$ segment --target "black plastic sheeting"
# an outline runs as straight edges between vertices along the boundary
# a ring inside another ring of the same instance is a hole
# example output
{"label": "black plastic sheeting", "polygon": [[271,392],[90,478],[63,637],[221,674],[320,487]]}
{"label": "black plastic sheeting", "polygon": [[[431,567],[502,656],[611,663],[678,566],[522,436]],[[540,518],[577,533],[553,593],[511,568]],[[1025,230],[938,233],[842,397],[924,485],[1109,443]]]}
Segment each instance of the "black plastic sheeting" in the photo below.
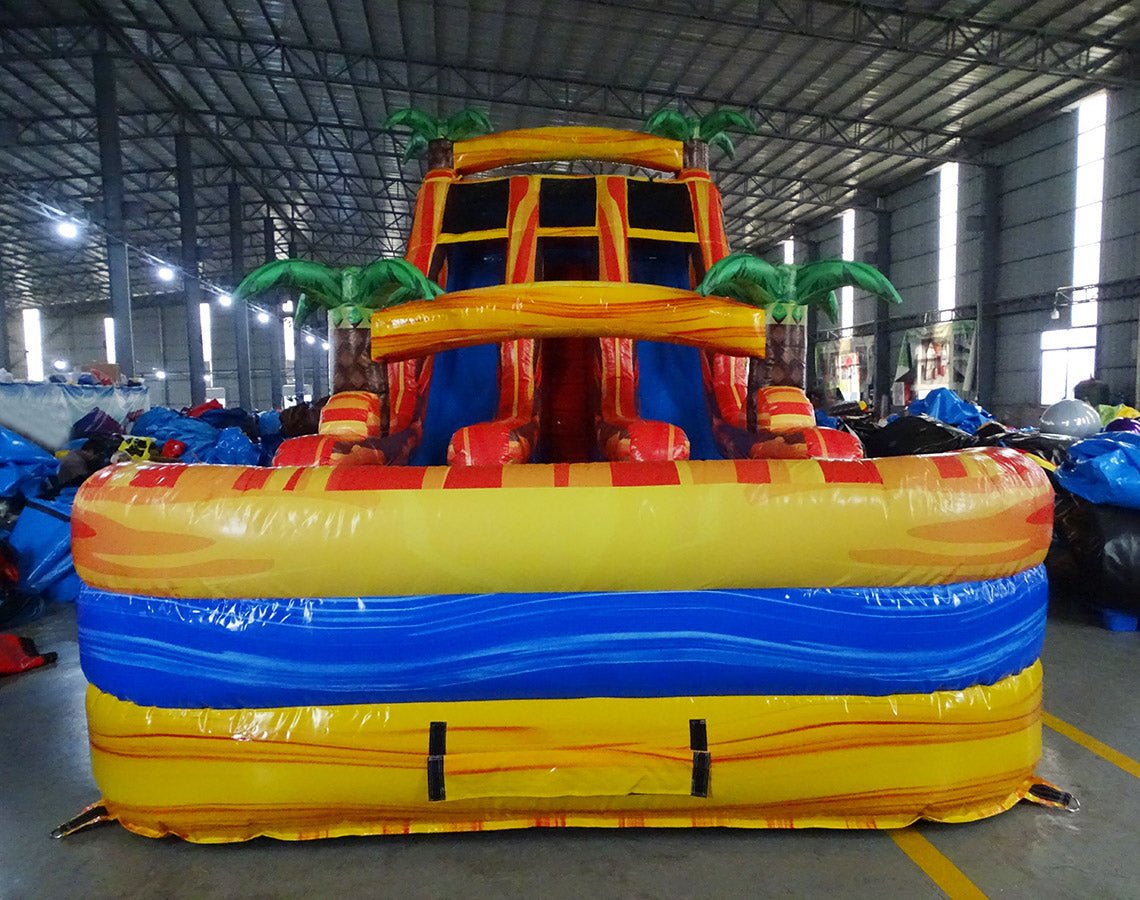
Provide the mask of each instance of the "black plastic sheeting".
{"label": "black plastic sheeting", "polygon": [[1094,504],[1062,490],[1058,492],[1055,510],[1055,530],[1070,552],[1076,567],[1074,588],[1081,601],[1099,609],[1140,613],[1140,511],[1104,504]]}

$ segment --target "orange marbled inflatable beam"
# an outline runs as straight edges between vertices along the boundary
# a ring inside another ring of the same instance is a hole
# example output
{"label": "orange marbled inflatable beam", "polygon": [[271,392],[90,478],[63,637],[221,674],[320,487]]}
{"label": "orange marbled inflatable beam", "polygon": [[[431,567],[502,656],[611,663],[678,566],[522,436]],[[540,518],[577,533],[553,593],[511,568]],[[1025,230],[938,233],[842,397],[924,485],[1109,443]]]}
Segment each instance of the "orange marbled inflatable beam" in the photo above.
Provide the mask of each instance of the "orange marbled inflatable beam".
{"label": "orange marbled inflatable beam", "polygon": [[682,169],[683,152],[682,142],[645,133],[596,127],[555,126],[495,133],[457,142],[453,144],[454,170],[461,174],[471,174],[505,166],[548,161],[593,160],[623,164],[670,172],[678,172]]}
{"label": "orange marbled inflatable beam", "polygon": [[430,301],[417,301],[374,312],[371,321],[373,359],[402,359],[475,344],[498,343],[517,338],[590,337],[624,337],[692,345],[738,355],[763,356],[765,352],[765,311],[721,298],[704,297],[691,291],[643,284],[590,281],[563,281],[499,285],[443,294]]}
{"label": "orange marbled inflatable beam", "polygon": [[[937,584],[1008,576],[1042,562],[1051,537],[1052,491],[1043,472],[1015,450],[991,449],[946,455],[865,460],[754,460],[448,467],[350,466],[276,469],[172,465],[116,466],[98,473],[82,485],[73,510],[73,556],[79,576],[95,587],[118,592],[205,598],[446,594],[480,592],[680,590],[786,587],[862,587]],[[314,540],[325,549],[319,559],[313,557]]]}

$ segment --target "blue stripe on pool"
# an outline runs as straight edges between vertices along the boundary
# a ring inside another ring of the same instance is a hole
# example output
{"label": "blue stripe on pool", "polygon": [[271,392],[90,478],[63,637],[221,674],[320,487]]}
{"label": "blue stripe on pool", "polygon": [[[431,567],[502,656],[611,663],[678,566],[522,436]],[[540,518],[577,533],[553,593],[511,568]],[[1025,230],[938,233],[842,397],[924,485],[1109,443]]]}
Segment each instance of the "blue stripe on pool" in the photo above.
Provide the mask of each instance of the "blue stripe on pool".
{"label": "blue stripe on pool", "polygon": [[1009,578],[931,587],[554,594],[505,594],[362,598],[201,600],[122,595],[84,588],[79,600],[80,655],[87,678],[103,691],[145,706],[236,708],[331,704],[595,697],[923,693],[991,683],[1023,669],[1038,657],[1044,636],[1047,584],[1042,566]]}

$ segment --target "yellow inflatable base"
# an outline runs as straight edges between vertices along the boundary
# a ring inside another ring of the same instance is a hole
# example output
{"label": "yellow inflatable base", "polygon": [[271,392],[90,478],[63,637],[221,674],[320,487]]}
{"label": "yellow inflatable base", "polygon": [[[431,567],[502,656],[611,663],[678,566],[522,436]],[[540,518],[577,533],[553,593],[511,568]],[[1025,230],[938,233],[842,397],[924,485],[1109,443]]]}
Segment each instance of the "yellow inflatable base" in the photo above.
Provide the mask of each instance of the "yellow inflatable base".
{"label": "yellow inflatable base", "polygon": [[[957,691],[887,696],[801,696],[487,701],[235,710],[143,708],[90,688],[88,713],[94,771],[110,816],[138,834],[155,837],[173,834],[194,842],[229,842],[264,836],[290,840],[352,835],[490,830],[530,827],[770,827],[895,828],[920,819],[959,823],[996,815],[1022,799],[1033,784],[1041,737],[1041,669],[1039,663],[996,684]],[[708,797],[691,796],[695,763],[689,722],[704,720],[710,757]],[[427,775],[431,722],[447,723],[441,800],[430,800]]]}

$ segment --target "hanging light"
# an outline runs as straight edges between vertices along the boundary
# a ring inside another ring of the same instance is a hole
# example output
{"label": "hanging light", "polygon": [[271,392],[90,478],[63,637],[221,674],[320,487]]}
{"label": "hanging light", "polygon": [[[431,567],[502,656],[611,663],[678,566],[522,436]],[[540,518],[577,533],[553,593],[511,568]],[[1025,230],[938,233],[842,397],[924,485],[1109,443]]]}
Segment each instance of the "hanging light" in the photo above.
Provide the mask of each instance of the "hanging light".
{"label": "hanging light", "polygon": [[223,293],[218,296],[217,301],[222,307],[228,307],[232,305],[233,299],[231,295],[227,293]]}
{"label": "hanging light", "polygon": [[163,370],[156,370],[154,374],[155,374],[156,379],[161,380],[166,380],[166,372]]}
{"label": "hanging light", "polygon": [[172,282],[175,277],[174,269],[168,265],[162,264],[156,269],[156,275],[159,280],[165,282]]}
{"label": "hanging light", "polygon": [[330,348],[330,344],[326,341],[322,341],[321,343],[321,347],[323,351],[328,351]]}
{"label": "hanging light", "polygon": [[53,368],[57,371],[62,372],[68,368],[68,361],[61,359],[57,359],[53,361]]}
{"label": "hanging light", "polygon": [[311,345],[315,344],[316,338],[311,334],[305,334],[305,340],[307,344]]}
{"label": "hanging light", "polygon": [[75,240],[79,235],[80,230],[78,224],[72,220],[68,219],[61,219],[56,222],[55,230],[58,236],[66,240]]}
{"label": "hanging light", "polygon": [[257,315],[257,321],[261,324],[268,324],[270,320],[268,313],[264,311],[259,311]]}

